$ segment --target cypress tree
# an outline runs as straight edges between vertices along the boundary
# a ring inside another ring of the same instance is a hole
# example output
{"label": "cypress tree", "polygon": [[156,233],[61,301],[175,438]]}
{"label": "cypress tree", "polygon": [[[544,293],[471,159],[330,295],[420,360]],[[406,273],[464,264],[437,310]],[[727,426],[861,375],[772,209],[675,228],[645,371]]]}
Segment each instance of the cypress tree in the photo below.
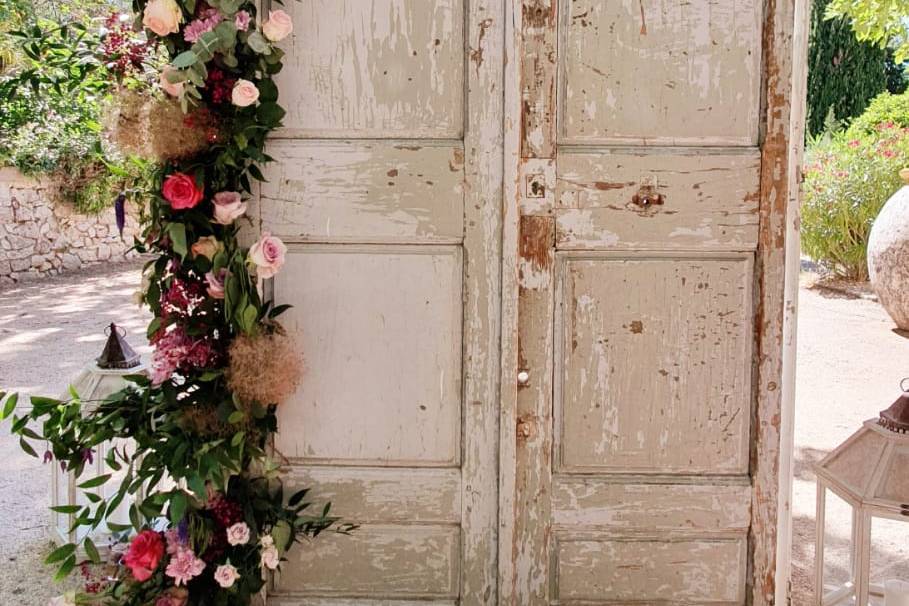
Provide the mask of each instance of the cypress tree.
{"label": "cypress tree", "polygon": [[808,65],[808,117],[807,130],[813,137],[823,131],[829,114],[839,122],[844,122],[862,113],[872,98],[888,89],[888,51],[870,43],[858,41],[849,22],[842,18],[826,20],[824,14],[829,0],[814,0],[812,7]]}

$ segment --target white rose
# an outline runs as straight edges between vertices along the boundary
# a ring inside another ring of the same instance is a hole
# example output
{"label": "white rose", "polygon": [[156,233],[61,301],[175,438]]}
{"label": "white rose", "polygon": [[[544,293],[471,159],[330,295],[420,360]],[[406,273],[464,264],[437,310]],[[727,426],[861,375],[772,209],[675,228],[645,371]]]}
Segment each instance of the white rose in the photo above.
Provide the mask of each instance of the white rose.
{"label": "white rose", "polygon": [[165,36],[179,32],[179,24],[183,22],[183,18],[182,11],[174,0],[150,0],[146,6],[143,16],[143,25],[159,36]]}
{"label": "white rose", "polygon": [[164,92],[173,97],[179,97],[183,89],[183,82],[171,82],[168,78],[169,74],[177,72],[177,70],[169,65],[167,65],[162,70],[160,77],[160,87]]}
{"label": "white rose", "polygon": [[293,30],[293,24],[292,19],[284,10],[275,10],[270,11],[268,20],[262,26],[262,32],[267,39],[273,42],[281,41],[289,35]]}
{"label": "white rose", "polygon": [[224,191],[215,194],[213,197],[213,218],[216,223],[223,225],[230,225],[247,211],[247,205],[242,200],[240,193],[229,191]]}
{"label": "white rose", "polygon": [[232,89],[232,103],[239,107],[246,107],[256,103],[259,97],[259,91],[253,82],[239,78]]}
{"label": "white rose", "polygon": [[280,558],[277,548],[273,545],[263,548],[261,556],[261,564],[271,570],[275,570],[279,566]]}

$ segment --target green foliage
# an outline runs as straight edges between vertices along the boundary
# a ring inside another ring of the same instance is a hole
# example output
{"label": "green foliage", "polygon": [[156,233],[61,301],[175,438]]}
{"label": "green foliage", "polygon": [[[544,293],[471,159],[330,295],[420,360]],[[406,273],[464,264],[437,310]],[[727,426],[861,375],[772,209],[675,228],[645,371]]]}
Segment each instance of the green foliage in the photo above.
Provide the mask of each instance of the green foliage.
{"label": "green foliage", "polygon": [[807,156],[801,213],[801,229],[803,250],[812,258],[822,263],[836,275],[851,280],[867,280],[866,256],[868,237],[874,220],[889,197],[902,186],[898,171],[909,164],[909,129],[885,122],[868,131],[859,124],[845,131],[811,141]]}
{"label": "green foliage", "polygon": [[907,35],[907,18],[909,18],[909,0],[831,0],[826,10],[828,17],[844,17],[850,20],[853,28],[858,39],[875,44],[882,48],[894,46],[896,63],[901,63],[909,58],[909,35]]}
{"label": "green foliage", "polygon": [[841,124],[862,113],[870,100],[888,88],[888,51],[868,42],[861,42],[856,39],[848,20],[841,18],[825,19],[826,0],[816,0],[812,7],[810,36],[809,40],[808,107],[807,133],[811,136],[816,136],[825,131],[826,123],[831,119]]}
{"label": "green foliage", "polygon": [[51,175],[58,186],[59,197],[73,204],[82,212],[94,212],[110,206],[119,191],[133,189],[148,178],[148,171],[141,165],[130,161],[105,144],[102,123],[116,81],[100,56],[99,47],[101,41],[95,30],[79,22],[59,24],[48,21],[40,21],[6,35],[16,42],[22,57],[16,71],[0,79],[0,162],[14,165],[27,175]]}
{"label": "green foliage", "polygon": [[864,113],[852,122],[849,129],[853,134],[862,133],[870,134],[876,131],[879,125],[890,123],[902,128],[909,127],[909,93],[895,95],[884,93],[874,99]]}

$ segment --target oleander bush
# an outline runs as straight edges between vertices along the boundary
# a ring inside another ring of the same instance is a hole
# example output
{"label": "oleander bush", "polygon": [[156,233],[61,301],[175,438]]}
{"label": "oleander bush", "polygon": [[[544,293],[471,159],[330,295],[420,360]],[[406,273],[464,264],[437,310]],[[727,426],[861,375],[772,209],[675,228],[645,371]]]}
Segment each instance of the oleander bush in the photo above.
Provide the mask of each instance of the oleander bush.
{"label": "oleander bush", "polygon": [[823,136],[809,142],[804,171],[803,196],[801,211],[802,250],[839,278],[860,281],[868,278],[866,259],[868,238],[874,220],[889,197],[902,186],[898,171],[909,165],[909,126],[889,119],[871,125],[882,117],[895,117],[880,108],[895,98],[889,96],[879,103],[883,96],[847,130]]}

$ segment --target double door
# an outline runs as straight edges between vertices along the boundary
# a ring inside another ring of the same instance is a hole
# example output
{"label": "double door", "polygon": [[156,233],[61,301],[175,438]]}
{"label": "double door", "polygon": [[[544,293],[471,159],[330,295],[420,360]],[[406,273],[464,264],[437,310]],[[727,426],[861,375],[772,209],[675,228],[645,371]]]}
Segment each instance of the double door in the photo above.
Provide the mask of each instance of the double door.
{"label": "double door", "polygon": [[306,356],[306,374],[297,395],[281,407],[277,449],[286,457],[287,482],[313,487],[313,495],[362,528],[351,536],[327,535],[296,549],[269,591],[269,603],[282,606],[361,604],[772,604],[777,597],[780,463],[785,457],[782,421],[785,252],[799,107],[791,102],[795,5],[779,0],[303,0],[285,4],[296,25],[278,85],[288,116],[268,152],[276,158],[260,191],[256,225],[289,243],[288,263],[270,287],[277,301],[294,304],[285,321]]}

